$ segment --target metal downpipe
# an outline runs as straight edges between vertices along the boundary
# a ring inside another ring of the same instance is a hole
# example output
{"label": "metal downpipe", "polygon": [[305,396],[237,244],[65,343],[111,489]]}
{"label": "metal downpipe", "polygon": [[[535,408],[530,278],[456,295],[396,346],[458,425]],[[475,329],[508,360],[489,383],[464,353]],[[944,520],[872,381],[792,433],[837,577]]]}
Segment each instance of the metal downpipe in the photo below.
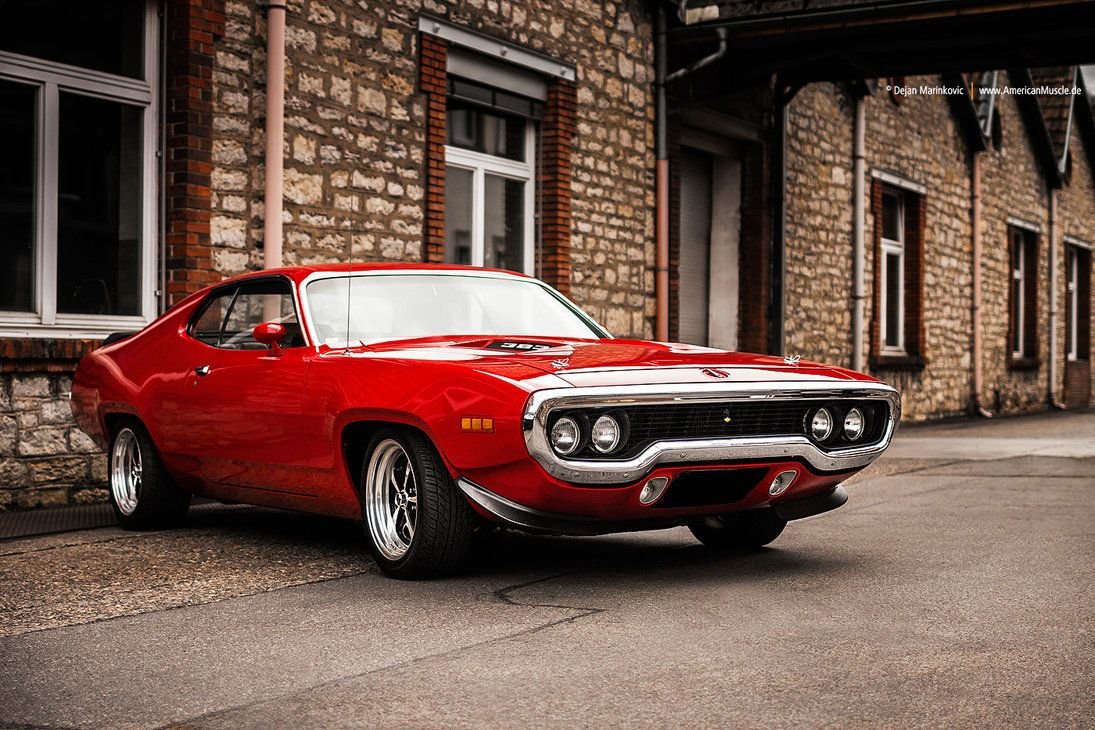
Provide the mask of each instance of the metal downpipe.
{"label": "metal downpipe", "polygon": [[655,339],[666,342],[669,338],[669,184],[667,99],[666,94],[667,66],[667,20],[663,3],[658,3],[656,12],[655,43],[655,154],[656,158],[655,175],[656,212],[655,231]]}
{"label": "metal downpipe", "polygon": [[865,168],[865,96],[861,94],[855,98],[853,165],[854,169],[853,242],[853,336],[852,369],[858,372],[863,372],[865,367],[863,330],[865,314],[865,199],[866,191]]}
{"label": "metal downpipe", "polygon": [[973,406],[976,413],[987,418],[993,417],[992,413],[983,407],[981,397],[983,386],[982,282],[982,241],[981,230],[982,226],[981,173],[981,153],[972,150],[971,155],[971,219],[972,279],[972,359],[973,381]]}
{"label": "metal downpipe", "polygon": [[266,96],[265,160],[264,235],[263,240],[264,268],[277,268],[283,265],[283,233],[282,214],[284,161],[283,157],[285,78],[285,48],[286,4],[272,2],[267,5],[267,73]]}

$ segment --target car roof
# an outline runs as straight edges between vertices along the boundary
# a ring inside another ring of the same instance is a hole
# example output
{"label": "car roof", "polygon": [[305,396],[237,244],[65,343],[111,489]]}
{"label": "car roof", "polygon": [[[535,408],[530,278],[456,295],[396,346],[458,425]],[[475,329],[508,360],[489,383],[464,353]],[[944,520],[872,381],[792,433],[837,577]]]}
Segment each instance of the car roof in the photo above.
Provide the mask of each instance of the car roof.
{"label": "car roof", "polygon": [[440,264],[405,262],[362,262],[349,264],[343,263],[316,264],[285,267],[248,272],[225,280],[219,284],[271,275],[287,275],[298,283],[314,273],[364,272],[385,271],[421,272],[442,271],[456,273],[480,274],[487,272],[527,279],[533,278],[523,273],[493,268],[451,264]]}

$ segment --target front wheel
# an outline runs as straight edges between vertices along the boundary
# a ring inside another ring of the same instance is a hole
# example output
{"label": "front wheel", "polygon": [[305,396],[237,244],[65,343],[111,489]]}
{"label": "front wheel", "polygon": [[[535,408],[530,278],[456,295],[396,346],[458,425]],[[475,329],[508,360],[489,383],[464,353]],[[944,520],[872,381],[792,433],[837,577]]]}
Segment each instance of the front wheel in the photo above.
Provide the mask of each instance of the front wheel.
{"label": "front wheel", "polygon": [[417,579],[453,570],[464,561],[469,550],[474,523],[472,510],[456,487],[436,450],[424,435],[408,429],[385,429],[374,436],[366,453],[361,486],[363,517],[371,551],[378,565],[389,576],[402,579]]}
{"label": "front wheel", "polygon": [[745,550],[756,549],[768,544],[777,538],[782,532],[787,523],[770,507],[766,507],[700,519],[690,523],[689,527],[695,537],[706,546],[714,548]]}
{"label": "front wheel", "polygon": [[137,422],[126,422],[114,431],[107,457],[111,502],[117,519],[122,528],[134,530],[153,529],[175,526],[184,518],[190,503],[190,494],[179,488],[166,472],[151,438],[145,429]]}

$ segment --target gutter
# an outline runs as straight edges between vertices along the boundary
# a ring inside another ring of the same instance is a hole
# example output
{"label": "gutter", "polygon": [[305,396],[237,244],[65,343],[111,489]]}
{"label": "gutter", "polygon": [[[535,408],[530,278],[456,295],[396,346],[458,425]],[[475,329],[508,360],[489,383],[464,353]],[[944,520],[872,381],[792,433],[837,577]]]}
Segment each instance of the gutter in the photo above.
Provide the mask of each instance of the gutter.
{"label": "gutter", "polygon": [[973,372],[972,397],[974,412],[986,418],[992,418],[993,414],[984,407],[981,400],[983,385],[982,283],[982,209],[981,186],[981,152],[971,149],[971,210],[972,288],[972,366]]}
{"label": "gutter", "polygon": [[1065,409],[1065,405],[1057,400],[1057,356],[1058,346],[1057,327],[1059,314],[1057,276],[1057,213],[1059,188],[1050,187],[1048,191],[1049,199],[1048,236],[1049,258],[1048,264],[1049,272],[1049,351],[1047,401],[1052,408]]}
{"label": "gutter", "polygon": [[267,72],[266,95],[264,228],[263,248],[264,254],[264,269],[277,268],[283,265],[283,230],[282,217],[283,195],[284,156],[285,39],[286,17],[286,4],[271,1],[267,6]]}
{"label": "gutter", "polygon": [[853,323],[852,369],[858,372],[863,372],[865,367],[863,329],[865,317],[865,207],[864,200],[866,193],[865,164],[865,95],[861,93],[855,97],[854,116],[854,142],[853,157],[854,179],[853,204]]}
{"label": "gutter", "polygon": [[665,87],[667,78],[667,20],[664,5],[658,2],[655,21],[655,194],[656,215],[655,238],[655,298],[656,302],[655,339],[667,342],[669,338],[669,310],[668,306],[669,284],[669,200],[668,137],[667,100]]}

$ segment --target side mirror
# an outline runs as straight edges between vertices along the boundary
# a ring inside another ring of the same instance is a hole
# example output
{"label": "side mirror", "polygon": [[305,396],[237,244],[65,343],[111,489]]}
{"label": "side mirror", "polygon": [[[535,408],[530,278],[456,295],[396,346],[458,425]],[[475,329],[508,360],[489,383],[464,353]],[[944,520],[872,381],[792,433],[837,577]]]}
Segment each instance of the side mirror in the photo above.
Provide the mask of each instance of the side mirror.
{"label": "side mirror", "polygon": [[287,335],[287,330],[282,324],[274,322],[265,322],[254,327],[253,332],[253,336],[256,341],[267,346],[273,351],[275,355],[279,355],[283,352],[282,343]]}

